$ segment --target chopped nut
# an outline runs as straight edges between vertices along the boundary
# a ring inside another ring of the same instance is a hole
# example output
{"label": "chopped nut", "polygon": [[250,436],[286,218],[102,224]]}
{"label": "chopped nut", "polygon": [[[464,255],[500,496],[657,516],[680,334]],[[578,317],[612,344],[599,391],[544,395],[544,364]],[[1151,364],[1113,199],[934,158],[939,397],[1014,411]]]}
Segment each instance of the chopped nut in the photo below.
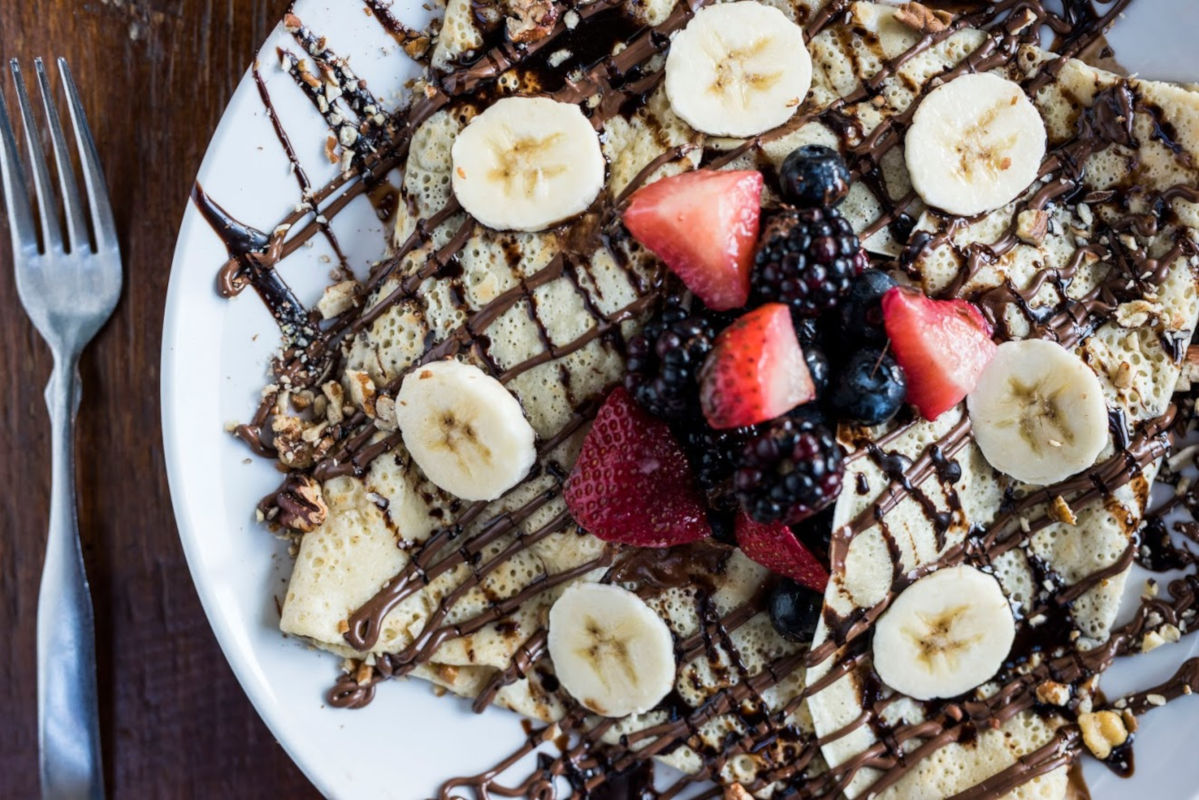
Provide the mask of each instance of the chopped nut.
{"label": "chopped nut", "polygon": [[1112,372],[1110,377],[1114,386],[1120,389],[1127,389],[1133,384],[1133,371],[1130,363],[1126,361],[1122,361]]}
{"label": "chopped nut", "polygon": [[271,428],[274,435],[273,442],[279,454],[279,461],[289,468],[298,469],[309,467],[328,450],[332,443],[330,439],[305,437],[305,432],[312,426],[300,418],[284,414],[276,414],[272,419]]}
{"label": "chopped nut", "polygon": [[1048,232],[1049,216],[1048,212],[1038,209],[1026,209],[1017,215],[1016,235],[1019,239],[1031,245],[1038,246],[1043,242]]}
{"label": "chopped nut", "polygon": [[458,678],[459,670],[457,666],[446,664],[437,664],[436,669],[439,678],[447,683],[452,683]]}
{"label": "chopped nut", "polygon": [[345,374],[348,385],[350,398],[353,405],[371,417],[376,415],[375,406],[376,388],[374,382],[367,373],[359,370],[347,370]]}
{"label": "chopped nut", "polygon": [[568,30],[574,30],[578,25],[581,19],[577,11],[572,9],[567,11],[564,17],[564,24]]}
{"label": "chopped nut", "polygon": [[326,418],[330,424],[335,425],[339,424],[344,418],[343,410],[344,400],[344,392],[342,386],[335,381],[329,381],[321,387],[327,401]]}
{"label": "chopped nut", "polygon": [[380,395],[376,400],[375,404],[376,416],[376,425],[380,430],[389,431],[395,431],[398,426],[396,416],[395,399],[385,395]]}
{"label": "chopped nut", "polygon": [[1096,712],[1079,714],[1078,722],[1084,742],[1090,751],[1099,759],[1106,759],[1114,748],[1124,744],[1128,737],[1128,731],[1121,716],[1114,711],[1104,710]]}
{"label": "chopped nut", "polygon": [[952,19],[952,15],[944,11],[934,10],[916,2],[909,2],[899,7],[895,13],[895,20],[921,33],[936,33],[946,30]]}
{"label": "chopped nut", "polygon": [[739,783],[733,783],[727,787],[724,793],[724,800],[753,800],[752,795]]}
{"label": "chopped nut", "polygon": [[302,26],[301,20],[293,13],[290,12],[285,14],[283,21],[285,29],[290,33],[294,33],[300,30]]}
{"label": "chopped nut", "polygon": [[1127,328],[1145,327],[1161,313],[1161,306],[1143,299],[1139,299],[1120,304],[1115,310],[1115,320],[1121,326]]}
{"label": "chopped nut", "polygon": [[328,513],[328,508],[323,498],[321,486],[315,479],[303,474],[294,473],[289,475],[272,500],[279,511],[276,521],[283,526],[302,533],[311,532],[324,522]]}
{"label": "chopped nut", "polygon": [[1036,694],[1038,701],[1044,704],[1059,706],[1064,706],[1070,700],[1070,688],[1063,684],[1052,681],[1045,681],[1038,686],[1036,690]]}
{"label": "chopped nut", "polygon": [[373,668],[363,661],[356,669],[354,677],[356,682],[360,685],[368,685],[372,682],[373,674]]}
{"label": "chopped nut", "polygon": [[1165,639],[1156,631],[1150,631],[1142,638],[1141,652],[1144,653],[1150,652],[1166,643]]}
{"label": "chopped nut", "polygon": [[1094,220],[1094,215],[1089,205],[1085,203],[1079,203],[1076,208],[1076,212],[1079,219],[1083,224],[1089,227],[1091,226]]}
{"label": "chopped nut", "polygon": [[1155,579],[1150,578],[1146,580],[1144,588],[1141,594],[1141,599],[1151,599],[1158,596],[1159,592],[1159,585]]}
{"label": "chopped nut", "polygon": [[1159,632],[1163,640],[1168,643],[1177,643],[1181,638],[1181,631],[1177,626],[1167,623],[1159,628]]}
{"label": "chopped nut", "polygon": [[338,621],[337,626],[338,633],[343,634],[349,631],[349,626],[348,621],[343,619]]}
{"label": "chopped nut", "polygon": [[1150,705],[1157,706],[1164,706],[1168,700],[1161,694],[1152,693],[1147,695],[1146,696],[1146,700]]}
{"label": "chopped nut", "polygon": [[346,280],[332,285],[326,288],[317,306],[319,311],[324,319],[330,319],[344,313],[354,307],[359,285],[356,281]]}
{"label": "chopped nut", "polygon": [[1053,518],[1062,523],[1069,525],[1075,525],[1077,522],[1077,518],[1068,503],[1060,494],[1054,498],[1050,514]]}
{"label": "chopped nut", "polygon": [[510,6],[510,15],[506,21],[506,30],[508,38],[514,43],[529,43],[543,39],[551,33],[559,15],[559,7],[551,0],[515,0]]}
{"label": "chopped nut", "polygon": [[1136,732],[1139,726],[1136,716],[1130,710],[1126,709],[1121,712],[1121,717],[1127,730],[1131,733]]}

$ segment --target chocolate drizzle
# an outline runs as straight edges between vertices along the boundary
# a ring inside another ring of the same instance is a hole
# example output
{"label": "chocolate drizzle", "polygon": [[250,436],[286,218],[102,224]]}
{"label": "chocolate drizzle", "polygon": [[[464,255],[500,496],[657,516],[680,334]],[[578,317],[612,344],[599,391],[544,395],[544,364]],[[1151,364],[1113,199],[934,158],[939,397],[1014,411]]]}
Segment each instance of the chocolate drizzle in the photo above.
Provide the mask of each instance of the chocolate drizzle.
{"label": "chocolate drizzle", "polygon": [[[485,519],[486,503],[464,504],[411,553],[410,563],[349,617],[346,644],[362,652],[376,646],[386,614],[441,575],[469,563],[472,577],[442,599],[412,643],[342,677],[326,697],[333,707],[358,708],[370,702],[379,683],[428,663],[441,643],[504,622],[525,601],[594,570],[648,594],[693,588],[701,630],[675,644],[681,662],[705,657],[729,682],[696,708],[674,694],[662,703],[663,720],[606,745],[601,741],[615,723],[588,716],[560,688],[546,665],[546,630],[510,631],[522,639],[511,662],[491,676],[472,706],[480,712],[507,687],[528,679],[567,708],[557,725],[527,729],[526,743],[490,770],[446,782],[438,796],[558,798],[562,779],[582,798],[671,798],[715,778],[741,755],[766,761],[750,792],[780,781],[783,797],[836,795],[866,769],[883,770],[866,791],[883,792],[929,754],[951,742],[965,743],[1022,711],[1039,710],[1035,687],[1048,678],[1071,684],[1104,671],[1116,657],[1139,651],[1146,635],[1161,625],[1195,622],[1196,576],[1172,581],[1168,598],[1147,600],[1134,619],[1090,651],[1069,647],[1072,602],[1137,559],[1154,570],[1194,566],[1196,558],[1157,514],[1149,514],[1137,540],[1111,564],[1068,586],[1026,548],[1030,537],[1053,522],[1045,508],[1058,495],[1075,508],[1108,500],[1167,451],[1179,422],[1171,410],[1132,429],[1123,417],[1111,420],[1117,452],[1082,475],[1020,496],[1011,495],[993,520],[947,548],[948,535],[963,518],[955,487],[963,476],[959,457],[971,438],[966,415],[912,460],[886,449],[914,423],[899,423],[888,435],[864,439],[847,458],[873,460],[888,481],[872,505],[831,536],[830,562],[840,572],[852,538],[877,526],[896,566],[889,599],[844,618],[824,612],[831,638],[819,647],[783,653],[756,673],[747,668],[731,635],[763,611],[764,593],[721,615],[715,611],[704,576],[722,573],[731,549],[709,542],[665,553],[607,548],[586,564],[535,579],[511,598],[495,598],[475,617],[450,622],[453,606],[512,556],[573,524],[564,510],[529,531],[523,523],[558,497],[565,470],[548,463],[549,486],[518,507]],[[415,223],[410,237],[365,277],[363,297],[391,287],[367,312],[357,306],[321,329],[278,274],[274,266],[316,235],[324,235],[345,266],[328,221],[364,193],[386,221],[408,200],[382,178],[405,160],[414,130],[437,111],[496,98],[501,74],[516,74],[536,90],[567,102],[584,103],[594,124],[637,112],[663,75],[649,65],[700,4],[682,4],[653,28],[632,22],[615,0],[579,6],[577,27],[560,18],[546,38],[523,44],[510,41],[488,16],[488,45],[433,83],[407,109],[388,115],[344,61],[292,16],[287,28],[319,73],[309,73],[300,58],[285,51],[285,68],[325,118],[335,141],[347,121],[329,105],[324,85],[337,86],[353,127],[341,177],[322,188],[311,187],[257,69],[253,73],[266,112],[295,171],[302,206],[268,234],[235,221],[197,185],[191,198],[229,252],[216,284],[224,297],[252,286],[277,320],[287,342],[274,367],[288,390],[312,389],[333,372],[341,345],[398,304],[414,301],[425,279],[461,276],[457,255],[475,229],[454,201]],[[986,700],[959,698],[927,706],[924,722],[885,726],[881,714],[893,700],[872,677],[865,635],[894,594],[922,575],[955,562],[980,564],[1019,547],[1039,580],[1050,585],[1020,622],[1015,656],[996,678],[999,690]],[[620,354],[624,323],[636,320],[673,289],[660,274],[647,278],[628,267],[617,217],[625,199],[660,166],[690,155],[687,146],[665,149],[616,197],[606,197],[563,232],[569,245],[561,255],[479,308],[464,310],[462,325],[428,341],[418,363],[470,351],[503,382],[598,340]],[[1047,26],[1061,55],[1081,54],[1129,3],[1068,0],[1056,15],[1034,0],[954,3],[958,15],[946,29],[925,34],[852,92],[820,111],[802,108],[789,123],[728,151],[703,153],[704,164],[724,165],[812,121],[822,122],[839,137],[856,179],[868,186],[883,206],[863,236],[886,229],[904,250],[895,267],[915,277],[923,254],[952,240],[959,220],[940,233],[912,232],[913,192],[896,197],[885,181],[882,160],[900,141],[917,103],[867,132],[844,111],[852,104],[881,95],[885,81],[910,60],[968,25],[988,31],[981,45],[942,78],[1007,64]],[[1013,230],[995,242],[959,250],[963,268],[946,292],[973,298],[1003,337],[1010,334],[1005,312],[1014,307],[1034,334],[1074,345],[1125,300],[1164,280],[1167,265],[1194,246],[1183,240],[1157,259],[1122,245],[1080,247],[1065,267],[1040,273],[1024,290],[1009,283],[971,295],[970,280],[1018,244]],[[1155,139],[1178,154],[1175,131],[1121,83],[1080,113],[1075,137],[1051,150],[1042,168],[1045,185],[1023,202],[1034,211],[1067,201],[1082,190],[1082,164],[1100,148],[1134,145],[1134,116],[1151,114]],[[638,290],[637,300],[606,314],[581,290],[593,327],[571,342],[553,342],[537,313],[535,289],[559,278],[590,285],[588,258],[602,247]],[[1058,767],[1075,763],[1083,750],[1073,708],[1058,710],[1067,720],[1048,743],[957,797],[994,798]],[[378,438],[375,424],[360,411],[337,426],[333,445],[309,471],[316,479],[365,474],[372,461],[399,444],[398,433]],[[866,677],[865,708],[857,721],[818,740],[795,724],[802,701],[852,671]],[[518,303],[525,303],[545,346],[544,354],[501,369],[489,355],[489,326]],[[920,507],[937,536],[940,559],[905,573],[886,516],[908,498]],[[1102,234],[1154,236],[1175,197],[1199,202],[1199,190],[1181,185],[1145,202],[1154,212],[1128,215]],[[1199,688],[1199,661],[1191,660],[1166,684],[1115,703],[1138,714]],[[649,757],[689,746],[700,756],[700,770],[659,792],[650,788]],[[814,769],[822,746],[868,724],[878,741],[836,768]],[[430,37],[402,26],[380,0],[364,0],[371,14],[410,56],[423,57]],[[763,696],[798,669],[828,662],[832,669],[774,711]],[[543,458],[586,424],[595,410],[594,398],[575,397],[565,376],[562,384],[577,412],[557,434],[538,444]],[[251,422],[235,431],[261,456],[276,455],[263,433],[278,398],[269,392]],[[1065,291],[1084,262],[1108,257],[1116,267],[1091,293],[1071,299]],[[404,260],[447,224],[459,225],[419,269],[394,279]],[[810,38],[844,21],[849,2],[832,0],[803,22]],[[718,749],[704,744],[702,725],[728,714],[739,722]],[[1046,64],[1026,87],[1031,93],[1051,80],[1060,62]],[[511,779],[518,761],[540,750],[533,772]],[[951,511],[939,511],[927,488],[935,480]],[[1056,306],[1034,306],[1047,286],[1062,298]],[[1185,491],[1164,509],[1199,508]],[[551,52],[570,50],[568,66],[548,67]],[[1162,340],[1176,362],[1187,342]],[[1199,522],[1174,532],[1198,542]],[[511,540],[500,552],[483,559],[489,545]],[[394,395],[400,378],[380,391]]]}

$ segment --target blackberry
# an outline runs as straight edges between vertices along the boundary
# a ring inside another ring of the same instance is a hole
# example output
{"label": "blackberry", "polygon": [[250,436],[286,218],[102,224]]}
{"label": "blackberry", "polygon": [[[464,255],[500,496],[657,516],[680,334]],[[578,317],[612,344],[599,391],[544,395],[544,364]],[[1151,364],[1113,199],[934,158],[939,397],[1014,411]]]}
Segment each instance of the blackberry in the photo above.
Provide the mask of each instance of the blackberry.
{"label": "blackberry", "polygon": [[784,159],[779,176],[781,193],[784,199],[798,206],[820,207],[829,208],[836,206],[848,194],[851,178],[849,169],[837,151],[823,145],[805,145],[794,150]]}
{"label": "blackberry", "polygon": [[829,398],[829,402],[835,414],[844,419],[868,425],[881,424],[895,415],[902,406],[906,391],[906,381],[903,371],[892,357],[883,350],[868,348],[855,353],[841,369]]}
{"label": "blackberry", "polygon": [[848,221],[835,209],[785,208],[769,221],[760,240],[751,281],[752,299],[759,303],[778,301],[788,304],[796,318],[815,318],[836,306],[849,290],[853,281],[866,267],[866,258]]}
{"label": "blackberry", "polygon": [[761,425],[743,446],[734,479],[734,486],[737,498],[747,513],[757,521],[765,523],[780,521],[794,525],[833,502],[841,490],[843,471],[843,455],[831,431],[813,416],[792,414]]}
{"label": "blackberry", "polygon": [[821,594],[790,579],[783,578],[771,588],[768,604],[769,614],[773,626],[780,635],[792,641],[811,642],[817,626],[822,606],[823,598]]}
{"label": "blackberry", "polygon": [[883,322],[881,299],[886,292],[897,285],[895,280],[883,271],[875,269],[865,269],[854,282],[837,312],[841,330],[846,338],[878,345],[883,344],[887,338]]}
{"label": "blackberry", "polygon": [[723,430],[716,430],[703,423],[693,423],[679,434],[679,439],[683,444],[696,482],[706,497],[709,507],[720,510],[736,510],[737,504],[733,497],[732,482],[738,456],[745,442],[753,433],[753,428],[739,428]]}
{"label": "blackberry", "polygon": [[671,420],[694,417],[698,414],[698,390],[696,376],[712,348],[715,331],[711,321],[703,315],[693,315],[680,306],[672,305],[664,309],[659,316],[647,323],[641,332],[630,340],[626,349],[627,359],[626,387],[638,403],[652,414]]}

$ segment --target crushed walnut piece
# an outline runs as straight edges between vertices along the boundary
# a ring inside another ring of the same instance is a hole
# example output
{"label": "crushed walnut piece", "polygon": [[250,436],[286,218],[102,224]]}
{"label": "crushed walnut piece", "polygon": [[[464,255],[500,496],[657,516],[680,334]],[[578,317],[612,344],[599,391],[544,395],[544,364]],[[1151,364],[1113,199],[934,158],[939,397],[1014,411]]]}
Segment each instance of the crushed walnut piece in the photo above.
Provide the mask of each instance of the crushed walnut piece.
{"label": "crushed walnut piece", "polygon": [[725,790],[723,800],[753,800],[753,796],[747,791],[741,783],[731,783]]}
{"label": "crushed walnut piece", "polygon": [[373,667],[368,664],[365,661],[358,664],[354,674],[355,682],[361,686],[369,685],[372,681],[374,672]]}
{"label": "crushed walnut piece", "polygon": [[398,426],[396,414],[396,407],[394,398],[384,395],[379,395],[375,402],[376,419],[375,417],[376,427],[383,431],[391,432],[397,430]]}
{"label": "crushed walnut piece", "polygon": [[895,11],[895,20],[918,32],[928,34],[941,32],[947,29],[953,18],[952,14],[943,10],[935,10],[916,2],[910,2],[902,5]]}
{"label": "crushed walnut piece", "polygon": [[326,430],[323,426],[316,436],[307,432],[315,426],[301,418],[285,414],[276,414],[271,420],[271,429],[273,433],[273,443],[278,452],[279,461],[285,466],[294,469],[301,469],[309,467],[326,454],[333,444],[332,438],[325,435]]}
{"label": "crushed walnut piece", "polygon": [[1144,299],[1139,299],[1119,304],[1115,312],[1115,321],[1123,328],[1137,328],[1152,324],[1156,321],[1162,310],[1160,305]]}
{"label": "crushed walnut piece", "polygon": [[278,524],[301,533],[307,533],[314,530],[324,522],[328,514],[328,507],[324,500],[321,485],[313,478],[303,474],[293,473],[286,479],[274,498],[274,503],[280,510],[275,520]]}
{"label": "crushed walnut piece", "polygon": [[1131,364],[1127,361],[1122,361],[1115,369],[1111,371],[1110,378],[1114,386],[1119,389],[1127,389],[1133,384],[1133,372]]}
{"label": "crushed walnut piece", "polygon": [[1075,525],[1077,522],[1077,517],[1063,496],[1057,494],[1054,498],[1050,511],[1050,515],[1059,522],[1069,525]]}
{"label": "crushed walnut piece", "polygon": [[1110,756],[1113,749],[1125,743],[1128,737],[1128,730],[1120,714],[1109,710],[1079,714],[1078,721],[1084,742],[1090,751],[1101,760]]}
{"label": "crushed walnut piece", "polygon": [[511,0],[509,4],[509,15],[506,21],[506,32],[509,39],[515,43],[525,44],[546,38],[553,30],[559,15],[559,7],[551,0]]}
{"label": "crushed walnut piece", "polygon": [[346,280],[327,287],[318,302],[317,307],[323,318],[327,320],[340,315],[354,307],[359,289],[359,284],[353,280]]}
{"label": "crushed walnut piece", "polygon": [[376,386],[368,374],[363,370],[346,370],[345,375],[348,386],[351,404],[372,418],[376,416],[375,401],[377,394]]}
{"label": "crushed walnut piece", "polygon": [[1066,685],[1051,680],[1047,680],[1037,686],[1036,692],[1036,696],[1039,702],[1050,705],[1059,706],[1064,706],[1069,702],[1071,695],[1070,688]]}
{"label": "crushed walnut piece", "polygon": [[1015,234],[1018,238],[1028,244],[1039,246],[1044,240],[1048,232],[1049,213],[1040,209],[1026,209],[1018,214]]}
{"label": "crushed walnut piece", "polygon": [[325,417],[331,425],[336,425],[342,422],[344,418],[344,390],[340,383],[333,381],[329,381],[320,387],[326,400]]}

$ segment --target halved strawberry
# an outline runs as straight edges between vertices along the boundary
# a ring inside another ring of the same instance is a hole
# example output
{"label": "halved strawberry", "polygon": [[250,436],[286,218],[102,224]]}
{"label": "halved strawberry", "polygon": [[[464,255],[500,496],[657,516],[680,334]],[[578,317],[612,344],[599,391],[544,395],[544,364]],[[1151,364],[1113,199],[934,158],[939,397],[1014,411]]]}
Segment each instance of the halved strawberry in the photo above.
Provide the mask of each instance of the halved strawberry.
{"label": "halved strawberry", "polygon": [[818,592],[824,592],[829,580],[829,574],[819,560],[801,543],[788,526],[780,522],[765,524],[757,522],[741,511],[735,521],[735,535],[738,544],[747,557],[775,573],[791,578],[800,584]]}
{"label": "halved strawberry", "polygon": [[932,420],[961,401],[975,386],[983,370],[995,353],[996,347],[991,338],[991,329],[977,307],[964,300],[934,300],[913,289],[895,286],[882,297],[884,323],[896,360],[904,371],[907,383],[907,400],[915,405],[925,419]]}
{"label": "halved strawberry", "polygon": [[704,506],[696,490],[690,467],[668,424],[644,411],[623,387],[618,387],[607,397],[583,443],[579,457],[567,481],[564,496],[569,511],[581,527],[601,539],[644,547],[665,547],[695,541],[711,535]]}
{"label": "halved strawberry", "polygon": [[788,306],[782,303],[768,303],[742,316],[719,334],[700,374],[700,400],[705,416],[712,427],[722,429],[751,425],[782,415],[793,408],[814,398],[816,391],[795,332]]}
{"label": "halved strawberry", "polygon": [[623,216],[624,225],[637,240],[661,259],[712,310],[727,310],[744,306],[748,299],[750,275],[758,233],[763,176],[757,170],[723,171],[703,169],[664,178],[639,189],[633,194]]}

